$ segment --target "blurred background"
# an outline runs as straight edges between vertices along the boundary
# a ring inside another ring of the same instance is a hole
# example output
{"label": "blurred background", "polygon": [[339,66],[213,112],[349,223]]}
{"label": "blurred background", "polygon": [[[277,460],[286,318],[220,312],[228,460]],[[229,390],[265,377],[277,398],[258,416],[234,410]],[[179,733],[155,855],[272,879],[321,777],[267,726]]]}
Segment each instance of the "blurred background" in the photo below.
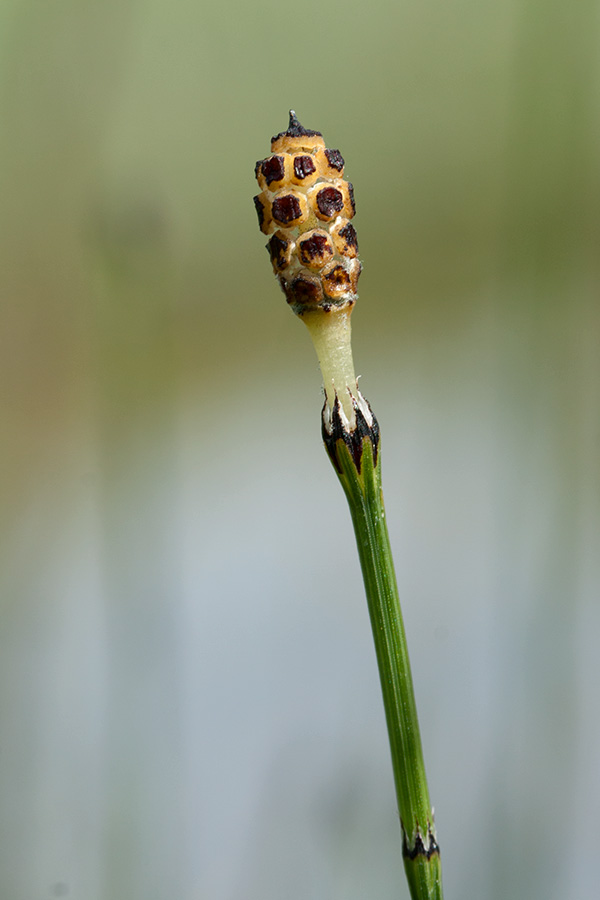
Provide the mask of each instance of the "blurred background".
{"label": "blurred background", "polygon": [[385,727],[366,606],[346,503],[320,442],[320,375],[308,334],[289,311],[272,275],[252,203],[254,161],[268,154],[270,136],[286,127],[289,107],[344,155],[357,198],[357,228],[364,267],[354,322],[355,365],[382,427],[384,484],[449,900],[461,898],[571,900],[596,897],[600,763],[600,602],[600,263],[600,24],[595,1],[429,2],[230,3],[3,0],[0,9],[1,348],[0,895],[4,900],[322,900],[407,899]]}

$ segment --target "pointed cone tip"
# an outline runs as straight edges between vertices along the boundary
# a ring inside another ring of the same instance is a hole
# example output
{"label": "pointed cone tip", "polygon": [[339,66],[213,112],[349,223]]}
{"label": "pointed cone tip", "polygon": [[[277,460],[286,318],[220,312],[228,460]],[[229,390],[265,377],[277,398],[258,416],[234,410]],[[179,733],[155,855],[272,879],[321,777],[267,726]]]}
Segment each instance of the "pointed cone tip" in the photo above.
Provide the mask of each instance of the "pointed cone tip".
{"label": "pointed cone tip", "polygon": [[305,129],[298,120],[295,110],[291,109],[289,111],[289,122],[287,130],[276,135],[272,139],[272,143],[285,136],[292,137],[312,137],[317,136],[322,137],[321,132]]}

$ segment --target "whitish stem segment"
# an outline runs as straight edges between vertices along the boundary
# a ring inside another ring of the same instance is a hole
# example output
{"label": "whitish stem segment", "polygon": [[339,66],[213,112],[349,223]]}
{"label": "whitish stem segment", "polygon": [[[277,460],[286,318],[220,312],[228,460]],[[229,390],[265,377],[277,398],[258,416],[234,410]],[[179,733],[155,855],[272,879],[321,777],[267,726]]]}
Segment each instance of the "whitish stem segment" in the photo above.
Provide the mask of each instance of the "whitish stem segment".
{"label": "whitish stem segment", "polygon": [[362,403],[355,401],[356,428],[352,430],[343,424],[338,402],[331,419],[323,417],[323,436],[327,450],[347,497],[354,527],[367,598],[377,658],[390,743],[392,762],[403,837],[403,855],[406,874],[413,900],[442,900],[441,865],[426,777],[409,659],[385,515],[381,485],[381,467],[378,424],[369,407],[370,423],[362,411],[366,402],[361,397]]}
{"label": "whitish stem segment", "polygon": [[332,416],[337,396],[341,407],[340,414],[352,431],[356,425],[356,419],[352,397],[357,391],[351,344],[351,317],[352,307],[327,311],[319,309],[304,313],[302,320],[308,328],[316,350],[321,370],[329,415]]}

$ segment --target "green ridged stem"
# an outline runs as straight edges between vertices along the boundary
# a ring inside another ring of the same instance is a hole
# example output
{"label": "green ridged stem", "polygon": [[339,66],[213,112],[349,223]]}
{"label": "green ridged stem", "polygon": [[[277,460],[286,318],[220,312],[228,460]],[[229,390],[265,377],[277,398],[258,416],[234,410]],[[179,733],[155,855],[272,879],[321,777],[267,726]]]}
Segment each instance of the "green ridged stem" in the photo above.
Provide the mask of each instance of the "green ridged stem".
{"label": "green ridged stem", "polygon": [[403,855],[406,875],[413,900],[442,900],[441,862],[435,832],[423,757],[410,665],[386,521],[381,483],[381,458],[378,449],[379,438],[377,425],[369,429],[363,419],[360,435],[342,436],[343,428],[335,428],[330,438],[324,430],[326,447],[347,497],[354,527],[369,609],[385,709],[397,798],[403,834]]}

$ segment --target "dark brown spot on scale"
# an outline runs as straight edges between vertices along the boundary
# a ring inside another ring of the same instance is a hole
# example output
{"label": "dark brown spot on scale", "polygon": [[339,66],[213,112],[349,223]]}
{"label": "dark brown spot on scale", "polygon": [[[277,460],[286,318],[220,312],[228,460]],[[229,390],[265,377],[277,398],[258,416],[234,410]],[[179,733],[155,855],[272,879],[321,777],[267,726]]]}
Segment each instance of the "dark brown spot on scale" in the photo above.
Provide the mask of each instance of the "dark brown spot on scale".
{"label": "dark brown spot on scale", "polygon": [[338,296],[342,293],[349,291],[351,286],[349,273],[340,265],[333,268],[330,272],[323,276],[325,289],[326,293],[334,296]]}
{"label": "dark brown spot on scale", "polygon": [[276,268],[283,268],[288,264],[287,250],[290,244],[290,242],[281,238],[276,234],[272,236],[267,245],[271,260],[273,264]]}
{"label": "dark brown spot on scale", "polygon": [[317,205],[320,212],[325,216],[332,217],[343,208],[344,202],[342,193],[334,187],[327,187],[320,190],[317,195]]}
{"label": "dark brown spot on scale", "polygon": [[263,162],[263,160],[256,161],[254,173],[256,178],[257,178]]}
{"label": "dark brown spot on scale", "polygon": [[348,192],[352,210],[352,215],[354,215],[356,211],[356,207],[354,195],[354,190],[352,182],[347,182],[348,188]]}
{"label": "dark brown spot on scale", "polygon": [[301,261],[308,265],[313,264],[324,264],[330,260],[333,255],[333,251],[328,236],[322,233],[317,232],[299,242],[299,253]]}
{"label": "dark brown spot on scale", "polygon": [[294,158],[294,173],[297,179],[301,180],[314,173],[316,169],[314,162],[311,156],[307,155],[299,155]]}
{"label": "dark brown spot on scale", "polygon": [[290,289],[290,293],[294,302],[303,303],[317,303],[322,297],[322,289],[318,280],[314,279],[310,279],[304,276],[300,275],[293,282]]}
{"label": "dark brown spot on scale", "polygon": [[264,205],[261,199],[261,195],[256,195],[253,199],[255,206],[258,218],[259,223],[259,227],[262,229],[264,221]]}
{"label": "dark brown spot on scale", "polygon": [[265,177],[266,183],[270,184],[274,181],[280,181],[284,178],[285,172],[284,158],[280,156],[273,156],[262,161],[262,172]]}
{"label": "dark brown spot on scale", "polygon": [[341,172],[344,168],[345,162],[339,150],[335,149],[326,149],[325,152],[329,165],[336,170]]}
{"label": "dark brown spot on scale", "polygon": [[285,225],[300,218],[301,216],[301,210],[300,203],[297,197],[291,194],[276,198],[273,202],[272,211],[273,218],[279,222]]}
{"label": "dark brown spot on scale", "polygon": [[344,242],[343,253],[350,255],[356,255],[358,248],[357,234],[354,226],[350,223],[349,223],[341,229],[340,228],[339,235]]}

